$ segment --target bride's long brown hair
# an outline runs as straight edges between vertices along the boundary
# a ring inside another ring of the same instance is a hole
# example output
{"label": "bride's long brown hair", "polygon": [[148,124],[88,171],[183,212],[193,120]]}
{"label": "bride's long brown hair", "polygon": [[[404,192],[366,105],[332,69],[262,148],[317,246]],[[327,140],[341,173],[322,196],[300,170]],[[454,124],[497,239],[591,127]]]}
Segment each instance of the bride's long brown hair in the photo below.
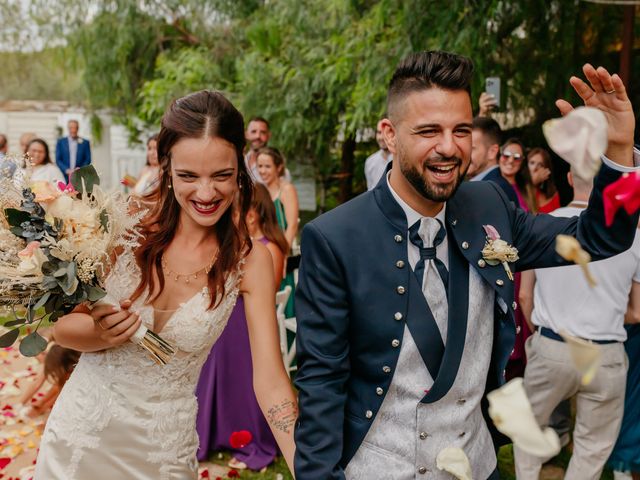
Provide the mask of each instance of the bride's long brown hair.
{"label": "bride's long brown hair", "polygon": [[[164,114],[158,139],[158,156],[161,170],[160,183],[155,195],[155,204],[140,226],[143,239],[135,253],[136,260],[141,272],[141,280],[131,299],[139,298],[147,290],[147,302],[152,301],[164,288],[165,284],[162,265],[162,254],[174,238],[178,226],[181,208],[177,201],[171,188],[171,149],[180,139],[214,137],[226,140],[235,147],[237,158],[238,201],[233,203],[214,226],[219,245],[219,251],[217,259],[208,275],[208,285],[211,298],[210,308],[214,307],[225,297],[225,278],[251,250],[251,242],[244,219],[251,204],[253,185],[247,172],[243,156],[245,141],[243,118],[239,111],[220,92],[203,90],[173,101]],[[157,294],[152,297],[155,288],[154,267],[158,276],[159,288]],[[240,221],[233,222],[233,208],[238,208]]]}

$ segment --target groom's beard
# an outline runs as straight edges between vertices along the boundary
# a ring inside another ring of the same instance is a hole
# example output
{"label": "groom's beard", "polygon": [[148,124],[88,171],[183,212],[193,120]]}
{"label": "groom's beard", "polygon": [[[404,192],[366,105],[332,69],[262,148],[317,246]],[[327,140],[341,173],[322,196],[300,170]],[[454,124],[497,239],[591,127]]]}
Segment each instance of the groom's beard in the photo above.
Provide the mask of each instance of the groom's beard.
{"label": "groom's beard", "polygon": [[[404,152],[400,149],[398,151],[398,162],[402,173],[407,180],[420,195],[426,199],[435,202],[444,202],[451,198],[456,191],[463,180],[469,167],[462,169],[463,161],[458,157],[444,157],[439,155],[431,157],[425,160],[422,165],[423,173],[421,174],[416,167],[404,160]],[[433,182],[427,178],[428,167],[433,164],[441,163],[444,162],[455,162],[459,171],[457,177],[451,182],[446,184]]]}

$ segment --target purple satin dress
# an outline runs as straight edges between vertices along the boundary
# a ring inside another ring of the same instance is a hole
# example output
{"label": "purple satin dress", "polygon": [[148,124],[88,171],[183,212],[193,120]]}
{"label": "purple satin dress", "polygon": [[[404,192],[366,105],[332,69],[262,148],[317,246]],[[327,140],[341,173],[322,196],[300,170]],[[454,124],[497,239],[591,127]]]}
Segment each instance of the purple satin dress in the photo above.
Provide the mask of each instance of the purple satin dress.
{"label": "purple satin dress", "polygon": [[[248,330],[245,314],[243,298],[240,296],[232,312],[225,329],[213,347],[208,358],[203,367],[196,391],[198,402],[198,410],[196,427],[200,440],[200,444],[197,457],[200,461],[207,459],[209,452],[220,450],[230,451],[236,459],[245,463],[251,470],[259,470],[272,463],[278,452],[277,444],[259,407],[252,385],[253,372]],[[233,449],[229,441],[232,432],[246,430],[252,433],[253,439],[251,443],[242,449]],[[259,239],[263,244],[267,243],[266,239]]]}

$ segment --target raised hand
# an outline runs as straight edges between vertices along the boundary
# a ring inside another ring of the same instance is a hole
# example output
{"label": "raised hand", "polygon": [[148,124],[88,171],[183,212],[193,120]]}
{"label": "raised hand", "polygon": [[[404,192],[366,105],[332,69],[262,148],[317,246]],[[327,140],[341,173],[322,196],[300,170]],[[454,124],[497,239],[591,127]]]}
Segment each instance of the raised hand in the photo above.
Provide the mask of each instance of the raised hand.
{"label": "raised hand", "polygon": [[[590,85],[579,78],[574,76],[569,79],[571,84],[586,106],[598,108],[605,114],[608,124],[608,147],[606,153],[607,157],[620,165],[633,166],[633,143],[635,123],[635,119],[631,103],[627,95],[625,87],[620,77],[616,74],[611,75],[604,67],[595,68],[589,64],[584,64],[583,71]],[[563,116],[574,108],[570,103],[564,100],[557,100],[556,105]]]}
{"label": "raised hand", "polygon": [[535,170],[531,172],[531,177],[533,185],[537,186],[549,179],[551,175],[551,169],[544,167],[540,167],[535,169]]}
{"label": "raised hand", "polygon": [[479,98],[479,111],[478,116],[485,117],[489,117],[492,110],[496,108],[497,104],[496,100],[494,96],[486,92],[482,92]]}

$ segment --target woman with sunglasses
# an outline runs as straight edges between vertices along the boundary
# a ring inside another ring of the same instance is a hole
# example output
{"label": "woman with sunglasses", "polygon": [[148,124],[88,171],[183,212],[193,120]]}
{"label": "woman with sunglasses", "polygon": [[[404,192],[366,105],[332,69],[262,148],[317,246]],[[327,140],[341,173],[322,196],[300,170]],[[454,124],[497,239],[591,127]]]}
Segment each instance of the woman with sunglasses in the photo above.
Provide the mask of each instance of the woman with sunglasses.
{"label": "woman with sunglasses", "polygon": [[[518,206],[526,211],[536,211],[535,202],[534,190],[526,160],[525,159],[524,146],[520,140],[516,138],[511,138],[506,141],[501,149],[498,164],[501,177],[507,182],[498,182],[508,196],[512,196],[514,191],[518,201]],[[507,191],[510,186],[511,192]]]}

